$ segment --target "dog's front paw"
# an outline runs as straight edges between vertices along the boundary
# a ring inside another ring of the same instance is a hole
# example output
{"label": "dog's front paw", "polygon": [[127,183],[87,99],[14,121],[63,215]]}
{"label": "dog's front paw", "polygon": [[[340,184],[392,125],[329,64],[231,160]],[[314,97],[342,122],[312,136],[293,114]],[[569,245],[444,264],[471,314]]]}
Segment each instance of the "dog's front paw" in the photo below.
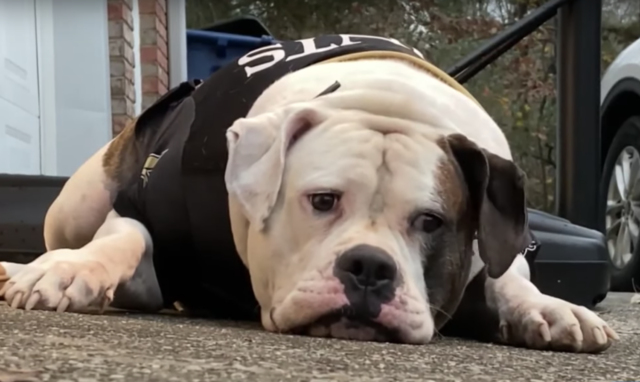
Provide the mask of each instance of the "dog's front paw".
{"label": "dog's front paw", "polygon": [[9,305],[14,308],[35,309],[65,311],[82,311],[89,307],[99,306],[102,310],[113,300],[113,296],[117,283],[102,263],[91,259],[80,250],[62,249],[46,253],[31,263],[25,266],[16,274],[6,281],[0,292]]}
{"label": "dog's front paw", "polygon": [[536,349],[546,349],[587,353],[594,353],[603,351],[610,347],[613,341],[620,339],[615,331],[595,313],[588,309],[550,296],[540,294],[525,298],[504,309],[501,313],[500,333],[502,338],[506,343]]}

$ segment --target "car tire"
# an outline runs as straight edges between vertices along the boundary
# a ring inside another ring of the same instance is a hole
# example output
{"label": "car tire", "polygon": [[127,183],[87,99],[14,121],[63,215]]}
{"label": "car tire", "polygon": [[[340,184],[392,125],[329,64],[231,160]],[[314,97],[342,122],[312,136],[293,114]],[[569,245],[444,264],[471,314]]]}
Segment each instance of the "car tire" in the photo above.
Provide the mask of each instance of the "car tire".
{"label": "car tire", "polygon": [[[640,288],[640,243],[631,237],[640,237],[640,116],[634,116],[625,121],[620,127],[613,140],[608,150],[603,169],[600,187],[600,206],[602,214],[604,232],[607,242],[611,267],[611,290],[618,291],[633,291]],[[616,166],[619,174],[628,174],[620,178],[633,177],[632,182],[626,182],[629,186],[616,186],[619,184],[611,181],[615,180]],[[616,240],[627,233],[634,233],[633,235],[627,235],[628,239],[620,242],[620,248],[627,248],[628,243],[628,250],[617,250],[615,246]],[[623,168],[629,168],[633,165],[638,171],[624,171]],[[627,194],[620,198],[621,188]],[[626,225],[626,232],[617,228]],[[614,222],[618,222],[613,229]],[[633,209],[639,212],[634,214]]]}

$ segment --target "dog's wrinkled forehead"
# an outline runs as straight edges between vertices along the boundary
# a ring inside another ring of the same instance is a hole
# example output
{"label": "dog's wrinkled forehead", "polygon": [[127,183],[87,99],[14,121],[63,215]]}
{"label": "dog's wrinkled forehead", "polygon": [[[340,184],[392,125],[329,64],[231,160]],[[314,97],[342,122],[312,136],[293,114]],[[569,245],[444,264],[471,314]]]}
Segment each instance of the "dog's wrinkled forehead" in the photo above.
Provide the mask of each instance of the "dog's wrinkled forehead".
{"label": "dog's wrinkled forehead", "polygon": [[378,198],[383,198],[384,206],[380,205],[380,199],[377,207],[400,206],[403,214],[422,207],[440,210],[444,213],[456,215],[464,203],[464,184],[460,174],[451,158],[440,141],[440,136],[424,132],[424,128],[413,122],[371,115],[359,117],[346,111],[336,114],[320,128],[311,131],[299,147],[293,147],[294,154],[305,153],[290,164],[292,170],[300,168],[292,178],[292,182],[301,183],[300,187],[305,189],[326,188],[346,189],[354,187],[363,200],[365,195],[376,192]]}
{"label": "dog's wrinkled forehead", "polygon": [[[364,128],[377,132],[379,136],[359,137],[364,141],[347,144],[353,136],[348,134],[335,134],[339,139],[331,147],[348,149],[342,153],[334,152],[338,156],[362,156],[354,146],[369,144],[371,148],[380,150],[381,157],[372,161],[378,168],[375,174],[377,178],[377,192],[406,195],[411,194],[415,195],[413,202],[420,203],[419,198],[428,199],[432,203],[437,203],[441,211],[453,218],[458,218],[466,205],[465,199],[467,196],[464,178],[453,156],[446,140],[442,135],[424,131],[424,127],[406,120],[401,122],[396,119],[375,115],[371,115],[358,121]],[[316,95],[314,99],[322,99],[335,93],[341,88],[341,82],[335,81]],[[344,176],[348,178],[366,175],[366,171],[348,171],[357,169],[345,161]],[[339,117],[334,120],[335,125],[355,122]],[[392,178],[401,181],[402,185],[398,183],[384,183]],[[406,177],[408,168],[413,168],[414,174]]]}

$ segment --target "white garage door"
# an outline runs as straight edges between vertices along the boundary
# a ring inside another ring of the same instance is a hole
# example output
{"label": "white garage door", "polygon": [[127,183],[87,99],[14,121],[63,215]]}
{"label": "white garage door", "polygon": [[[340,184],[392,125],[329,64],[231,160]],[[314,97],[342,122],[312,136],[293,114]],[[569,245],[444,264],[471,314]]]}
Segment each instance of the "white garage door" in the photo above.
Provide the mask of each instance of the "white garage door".
{"label": "white garage door", "polygon": [[0,0],[0,173],[29,174],[40,174],[40,134],[38,80],[35,0]]}

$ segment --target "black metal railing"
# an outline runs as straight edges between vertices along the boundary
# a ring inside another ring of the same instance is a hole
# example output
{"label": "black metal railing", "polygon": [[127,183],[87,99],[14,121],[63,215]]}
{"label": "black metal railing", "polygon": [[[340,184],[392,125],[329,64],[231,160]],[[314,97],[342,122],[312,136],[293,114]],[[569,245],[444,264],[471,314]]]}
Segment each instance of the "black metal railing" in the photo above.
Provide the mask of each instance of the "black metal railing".
{"label": "black metal railing", "polygon": [[577,224],[597,230],[600,211],[598,198],[601,167],[600,136],[600,37],[602,4],[600,0],[551,0],[495,36],[446,71],[459,82],[464,83],[495,61],[520,41],[532,33],[545,22],[557,15],[557,88],[558,126],[556,151],[556,214]]}
{"label": "black metal railing", "polygon": [[495,61],[510,49],[523,39],[531,34],[543,24],[554,17],[557,13],[558,9],[572,0],[553,0],[536,9],[526,16],[492,38],[480,47],[462,59],[446,72],[460,83],[465,83],[486,67]]}

